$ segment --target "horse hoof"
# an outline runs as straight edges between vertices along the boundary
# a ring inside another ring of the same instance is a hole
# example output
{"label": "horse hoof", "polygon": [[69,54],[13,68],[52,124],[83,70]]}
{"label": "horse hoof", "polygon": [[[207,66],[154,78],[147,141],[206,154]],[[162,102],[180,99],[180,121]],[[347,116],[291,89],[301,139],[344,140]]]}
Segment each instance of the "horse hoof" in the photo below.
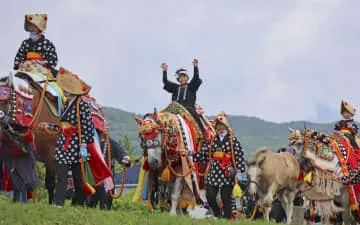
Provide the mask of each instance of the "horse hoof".
{"label": "horse hoof", "polygon": [[169,216],[177,216],[176,212],[169,212]]}

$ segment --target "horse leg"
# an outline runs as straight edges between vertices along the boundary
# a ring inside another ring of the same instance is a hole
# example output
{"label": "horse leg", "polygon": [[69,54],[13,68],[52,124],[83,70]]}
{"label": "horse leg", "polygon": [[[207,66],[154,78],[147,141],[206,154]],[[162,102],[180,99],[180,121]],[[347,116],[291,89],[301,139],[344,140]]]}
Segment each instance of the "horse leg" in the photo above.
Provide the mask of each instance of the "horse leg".
{"label": "horse leg", "polygon": [[287,192],[287,198],[288,196],[287,201],[286,212],[287,220],[287,224],[291,224],[292,223],[292,219],[294,207],[294,201],[296,193],[297,192],[291,191],[284,191]]}
{"label": "horse leg", "polygon": [[179,202],[181,191],[182,184],[183,178],[179,177],[177,177],[175,181],[174,187],[171,194],[171,208],[169,214],[169,215],[173,216],[177,215],[176,210]]}
{"label": "horse leg", "polygon": [[45,184],[48,191],[48,203],[51,204],[53,203],[54,196],[54,192],[56,183],[55,176],[55,171],[50,169],[47,166],[46,171]]}
{"label": "horse leg", "polygon": [[265,209],[265,215],[264,215],[266,220],[269,221],[271,221],[270,220],[269,216],[272,203],[273,199],[273,197],[277,189],[277,185],[274,183],[272,184],[271,184],[266,195],[265,196],[263,200],[264,205],[263,206]]}

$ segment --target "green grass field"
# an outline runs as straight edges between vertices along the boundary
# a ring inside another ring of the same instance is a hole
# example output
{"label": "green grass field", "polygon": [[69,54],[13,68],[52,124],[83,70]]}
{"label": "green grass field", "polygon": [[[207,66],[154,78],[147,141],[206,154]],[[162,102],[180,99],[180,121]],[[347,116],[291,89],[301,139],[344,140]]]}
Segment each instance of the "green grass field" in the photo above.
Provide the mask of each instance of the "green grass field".
{"label": "green grass field", "polygon": [[64,208],[59,208],[45,204],[46,199],[42,199],[38,202],[35,203],[31,201],[27,204],[11,203],[13,202],[2,194],[0,198],[0,224],[13,225],[83,225],[87,224],[92,225],[113,225],[117,224],[126,225],[138,225],[159,224],[180,225],[195,224],[193,225],[217,224],[221,225],[238,223],[259,225],[264,224],[270,225],[269,223],[264,221],[232,221],[208,219],[192,219],[188,216],[174,217],[169,216],[165,213],[159,211],[147,212],[145,204],[132,202],[132,194],[131,193],[121,197],[120,199],[114,200],[114,209],[110,211],[101,211],[98,209],[94,209],[71,207],[68,202]]}

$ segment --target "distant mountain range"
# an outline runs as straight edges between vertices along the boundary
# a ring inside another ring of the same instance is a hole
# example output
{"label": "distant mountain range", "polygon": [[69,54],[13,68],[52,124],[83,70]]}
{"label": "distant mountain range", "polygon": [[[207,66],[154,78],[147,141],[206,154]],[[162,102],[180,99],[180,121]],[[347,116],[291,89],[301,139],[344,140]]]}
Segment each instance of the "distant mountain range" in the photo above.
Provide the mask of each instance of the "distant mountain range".
{"label": "distant mountain range", "polygon": [[[325,133],[329,133],[333,131],[334,123],[315,123],[304,121],[299,121],[283,123],[279,123],[269,122],[255,117],[241,116],[236,116],[228,115],[228,118],[236,137],[238,137],[245,151],[247,157],[250,157],[253,152],[260,147],[266,146],[271,149],[274,150],[287,145],[287,139],[289,132],[288,127],[295,128],[301,128],[305,126]],[[106,118],[109,123],[111,134],[114,138],[119,139],[123,137],[126,133],[130,139],[135,152],[139,155],[141,155],[141,149],[139,145],[139,140],[137,134],[139,126],[134,119],[135,115],[142,118],[142,115],[139,115],[111,107],[104,107],[105,115]],[[215,117],[207,116],[211,119]]]}

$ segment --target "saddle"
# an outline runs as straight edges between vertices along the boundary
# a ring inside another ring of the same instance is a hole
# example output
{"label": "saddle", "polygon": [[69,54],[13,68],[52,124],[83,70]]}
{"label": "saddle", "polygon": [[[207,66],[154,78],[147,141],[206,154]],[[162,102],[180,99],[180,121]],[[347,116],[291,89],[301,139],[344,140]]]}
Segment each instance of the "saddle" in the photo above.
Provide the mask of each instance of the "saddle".
{"label": "saddle", "polygon": [[[60,115],[62,105],[66,100],[66,98],[63,93],[62,89],[58,86],[53,77],[51,77],[46,88],[44,99],[54,116],[59,117]],[[30,84],[34,86],[35,88],[41,92],[43,89],[47,78],[48,77],[38,72],[32,72],[34,73],[23,71],[24,70],[19,70],[15,75],[15,77],[22,79],[26,81]]]}
{"label": "saddle", "polygon": [[[201,130],[195,119],[193,117],[184,106],[175,102],[171,102],[167,107],[160,111],[160,112],[165,113],[178,114],[183,118],[188,121],[194,130],[197,139],[202,139],[203,137]],[[215,131],[210,122],[203,114],[201,107],[197,105],[197,110],[196,110],[204,126],[208,128],[207,130],[214,135]]]}

